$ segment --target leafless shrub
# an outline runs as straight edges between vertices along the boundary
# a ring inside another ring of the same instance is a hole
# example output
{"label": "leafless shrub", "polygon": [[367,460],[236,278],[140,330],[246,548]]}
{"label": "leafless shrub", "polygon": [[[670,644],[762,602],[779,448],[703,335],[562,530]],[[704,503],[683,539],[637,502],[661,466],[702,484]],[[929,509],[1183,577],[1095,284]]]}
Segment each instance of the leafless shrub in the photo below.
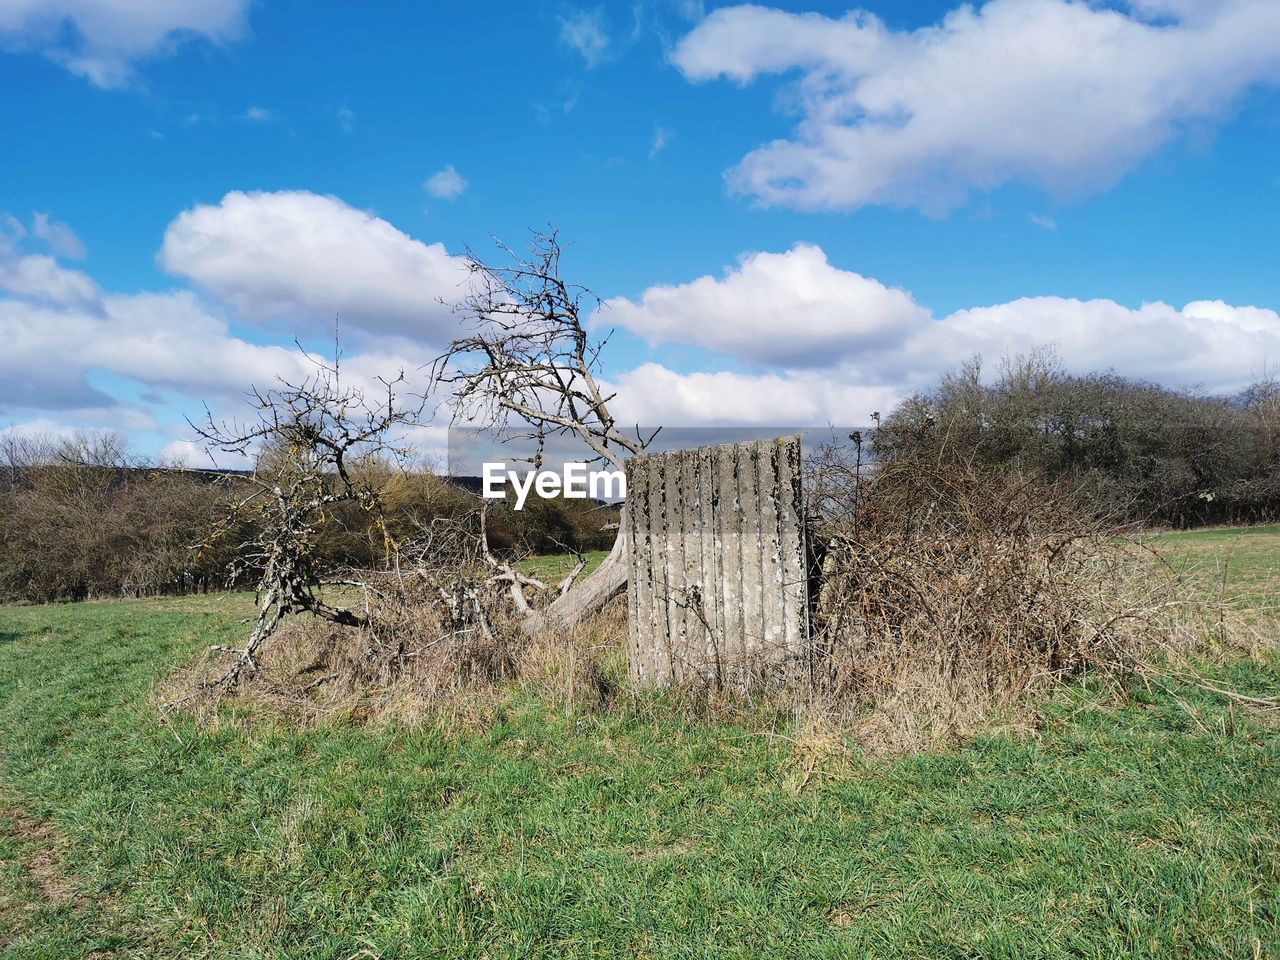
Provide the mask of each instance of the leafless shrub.
{"label": "leafless shrub", "polygon": [[818,702],[853,717],[869,743],[896,750],[960,736],[1001,716],[1016,724],[1031,695],[1053,681],[1096,670],[1115,676],[1139,670],[1152,654],[1186,647],[1187,639],[1177,628],[1178,593],[1168,576],[1152,576],[1156,563],[1096,518],[1071,489],[1007,472],[984,472],[955,461],[944,465],[898,460],[883,466],[865,485],[855,518],[826,533],[815,615]]}
{"label": "leafless shrub", "polygon": [[363,614],[330,600],[323,587],[343,583],[359,587],[362,581],[345,581],[330,570],[316,544],[325,536],[349,529],[351,516],[359,517],[362,530],[378,529],[388,554],[394,547],[382,500],[381,466],[407,458],[397,432],[417,422],[426,400],[410,391],[403,371],[393,378],[378,378],[376,390],[371,393],[342,379],[340,350],[336,338],[332,363],[311,357],[312,373],[298,383],[281,380],[274,388],[251,391],[256,417],[251,421],[217,420],[209,413],[203,425],[191,424],[208,448],[225,454],[256,455],[255,471],[245,480],[249,491],[235,502],[209,539],[215,543],[248,526],[249,537],[236,547],[236,565],[258,572],[257,615],[243,648],[217,647],[214,651],[231,655],[230,664],[213,685],[222,689],[236,686],[244,672],[257,670],[256,652],[289,615],[304,612],[343,626],[365,626],[371,615],[367,604]]}
{"label": "leafless shrub", "polygon": [[229,551],[209,550],[197,555],[192,549],[230,498],[230,485],[221,478],[206,476],[133,457],[120,435],[107,432],[87,432],[60,439],[0,430],[0,598],[41,602],[120,596],[144,596],[196,592],[224,586]]}

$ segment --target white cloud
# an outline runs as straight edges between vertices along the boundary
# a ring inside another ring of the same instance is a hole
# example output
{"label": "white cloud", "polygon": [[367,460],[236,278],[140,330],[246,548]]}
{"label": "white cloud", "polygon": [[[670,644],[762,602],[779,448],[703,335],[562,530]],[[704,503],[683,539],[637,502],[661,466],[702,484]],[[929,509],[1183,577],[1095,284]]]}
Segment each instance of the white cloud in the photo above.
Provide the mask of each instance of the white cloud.
{"label": "white cloud", "polygon": [[86,274],[63,267],[52,257],[41,255],[19,255],[0,247],[0,291],[19,297],[65,306],[94,304],[101,293],[96,284]]}
{"label": "white cloud", "polygon": [[[204,400],[218,413],[242,414],[244,396],[252,387],[269,388],[282,378],[298,383],[316,369],[292,344],[253,342],[233,329],[234,312],[190,290],[129,294],[105,292],[84,273],[62,267],[53,256],[24,254],[18,247],[35,239],[13,218],[0,217],[0,384],[0,418],[43,418],[69,426],[108,426],[128,431],[166,431],[179,441],[190,435],[179,413]],[[232,245],[247,235],[273,249],[282,299],[303,314],[309,306],[296,300],[313,270],[336,270],[329,247],[335,233],[347,238],[350,262],[341,268],[382,282],[393,276],[403,285],[433,278],[423,272],[440,255],[446,273],[457,266],[442,250],[414,242],[385,223],[330,199],[308,195],[238,196],[248,205],[265,200],[268,206],[237,220],[237,197],[225,208],[204,208],[209,217],[180,225],[178,249],[192,255],[184,263],[236,294],[228,297],[256,310],[264,303],[253,295],[255,278],[229,249],[210,263],[208,243]],[[423,394],[427,385],[423,366],[437,351],[433,346],[403,337],[364,337],[364,344],[353,344],[344,331],[343,383],[377,397],[386,392],[379,379],[405,372],[409,382],[395,389],[402,396]],[[434,334],[447,336],[456,330],[456,319],[421,290],[404,287],[375,305],[408,316],[407,299],[436,309]],[[314,217],[290,220],[291,205],[298,200]],[[261,220],[285,219],[285,227],[272,232]],[[332,314],[326,307],[321,333],[331,330]],[[172,455],[191,453],[179,444],[165,451]],[[242,256],[264,256],[253,244]],[[231,224],[220,221],[218,210],[230,214]],[[283,202],[284,213],[269,201]]]}
{"label": "white cloud", "polygon": [[32,235],[46,242],[55,255],[63,258],[79,260],[87,256],[83,242],[70,226],[65,223],[51,220],[47,213],[36,213],[33,217]]}
{"label": "white cloud", "polygon": [[297,190],[274,193],[229,193],[216,205],[198,205],[178,216],[167,228],[158,260],[167,271],[188,278],[237,309],[242,319],[257,323],[281,317],[307,332],[330,328],[336,314],[347,332],[400,336],[438,346],[456,332],[456,316],[439,301],[452,302],[463,296],[466,271],[461,259],[448,254],[442,244],[426,244],[408,236],[383,219],[351,207],[336,198]]}
{"label": "white cloud", "polygon": [[122,87],[132,80],[134,62],[142,57],[168,52],[185,39],[199,36],[218,43],[236,39],[242,32],[248,0],[30,0],[3,0],[0,4],[0,44],[11,49],[35,49],[79,75],[104,88]]}
{"label": "white cloud", "polygon": [[77,345],[86,328],[101,320],[86,312],[66,312],[51,306],[11,301],[0,301],[0,338],[6,345],[0,353],[0,412],[19,410],[49,411],[114,406],[115,400],[89,383],[84,366],[68,361],[63,355],[63,344]]}
{"label": "white cloud", "polygon": [[596,67],[607,58],[610,48],[610,39],[607,24],[602,10],[598,8],[591,10],[577,10],[560,17],[560,39],[562,43],[577,52],[583,59],[589,69]]}
{"label": "white cloud", "polygon": [[[111,426],[122,430],[155,431],[167,417],[172,432],[180,438],[191,433],[174,412],[203,401],[218,415],[247,415],[244,399],[251,388],[270,389],[282,378],[297,384],[316,371],[313,363],[291,345],[256,344],[234,335],[225,319],[209,309],[191,290],[163,293],[104,296],[94,308],[60,308],[53,305],[0,299],[0,341],[7,345],[0,353],[0,416],[55,414],[60,422]],[[426,377],[417,367],[425,357],[370,350],[343,358],[343,382],[375,398],[386,394],[377,377],[392,378],[403,368],[411,382],[396,391],[403,398],[423,391]],[[180,453],[173,444],[165,454]]]}
{"label": "white cloud", "polygon": [[830,365],[834,359],[859,351],[903,342],[930,317],[905,291],[889,288],[872,279],[833,267],[819,247],[801,244],[782,254],[758,253],[747,255],[721,279],[705,276],[680,286],[653,286],[644,291],[638,304],[624,298],[610,299],[592,322],[626,328],[651,343],[679,342],[764,363],[787,367]]}
{"label": "white cloud", "polygon": [[456,170],[452,164],[448,164],[428,178],[424,183],[424,190],[431,196],[439,199],[448,200],[456,199],[467,189],[468,183]]}
{"label": "white cloud", "polygon": [[1248,87],[1280,79],[1280,4],[1272,0],[1132,0],[1129,12],[1073,0],[991,0],[980,7],[958,6],[937,25],[912,31],[893,31],[871,14],[859,11],[838,19],[747,5],[723,8],[709,15],[676,45],[671,59],[690,81],[724,77],[743,84],[767,73],[801,73],[792,95],[802,116],[793,137],[766,144],[749,153],[729,175],[730,188],[763,202],[809,209],[847,209],[869,204],[908,205],[939,214],[963,202],[972,190],[988,190],[1012,181],[1027,181],[1052,192],[1067,194],[1106,188],[1191,124],[1221,120]]}
{"label": "white cloud", "polygon": [[259,106],[251,106],[246,109],[243,119],[257,123],[264,123],[272,121],[275,117],[274,113],[270,109]]}
{"label": "white cloud", "polygon": [[659,125],[655,130],[651,143],[649,154],[649,158],[652,159],[670,143],[672,137],[672,133]]}
{"label": "white cloud", "polygon": [[708,416],[727,421],[796,422],[807,411],[817,416],[876,401],[869,409],[888,409],[888,394],[895,396],[931,385],[941,372],[977,352],[991,360],[1047,343],[1056,344],[1066,364],[1078,373],[1106,369],[1175,386],[1197,386],[1228,393],[1245,386],[1263,363],[1280,361],[1280,315],[1275,310],[1202,299],[1178,308],[1159,301],[1132,308],[1107,299],[1082,300],[1035,296],[935,317],[905,291],[888,288],[870,278],[832,266],[818,247],[800,245],[783,254],[758,253],[745,256],[719,280],[708,275],[685,285],[650,287],[635,302],[616,298],[593,317],[593,324],[622,326],[653,344],[687,344],[753,363],[765,373],[676,373],[651,364],[617,378],[626,403],[637,403],[642,415],[693,410],[704,403]]}
{"label": "white cloud", "polygon": [[1212,391],[1232,392],[1246,385],[1264,362],[1280,360],[1280,314],[1270,309],[1226,304],[1220,300],[1191,302],[1180,309],[1159,301],[1131,308],[1106,299],[1082,300],[1053,297],[1033,297],[993,306],[958,311],[924,328],[903,350],[892,365],[897,371],[928,370],[942,360],[952,365],[975,351],[989,358],[1025,351],[1035,343],[1055,343],[1069,368],[1081,372],[1113,368],[1123,375],[1149,379],[1171,386],[1203,386]]}
{"label": "white cloud", "polygon": [[[27,231],[10,217],[0,229],[0,314],[0,411],[77,411],[80,417],[110,413],[111,422],[153,427],[151,414],[114,396],[97,376],[103,374],[132,381],[144,388],[144,402],[164,403],[156,393],[217,403],[234,402],[252,386],[269,387],[281,376],[297,381],[313,369],[294,346],[252,343],[232,333],[228,317],[203,302],[192,290],[131,294],[105,293],[87,274],[61,266],[53,256],[24,254],[18,249]],[[429,357],[423,349],[399,340],[391,353],[385,343],[345,359],[343,374],[353,385],[371,388],[375,378],[408,366],[411,372]],[[31,236],[47,234],[47,218],[37,217]]]}
{"label": "white cloud", "polygon": [[[198,282],[229,307],[187,290],[137,294],[105,293],[87,274],[64,267],[52,256],[22,254],[25,227],[0,218],[0,394],[0,416],[45,417],[150,430],[192,400],[209,400],[218,410],[236,409],[249,385],[268,386],[280,375],[296,380],[311,369],[294,348],[239,335],[233,321],[288,317],[310,336],[327,334],[335,311],[344,315],[344,333],[359,331],[342,366],[348,383],[370,387],[378,376],[405,369],[422,389],[420,365],[457,331],[457,318],[434,299],[459,297],[466,270],[440,246],[415,241],[384,221],[327,197],[304,193],[236,194],[179,215],[170,226],[159,258],[166,267]],[[634,301],[617,298],[592,321],[621,325],[656,344],[687,344],[751,362],[748,372],[709,369],[680,372],[652,362],[609,375],[622,420],[652,424],[859,424],[976,351],[991,359],[1053,341],[1071,370],[1117,369],[1122,374],[1224,392],[1240,388],[1267,362],[1280,361],[1280,317],[1275,310],[1201,299],[1179,308],[1158,301],[1131,308],[1113,301],[1032,297],[935,316],[904,291],[832,265],[819,247],[800,244],[784,253],[748,253],[721,276],[650,288]]]}
{"label": "white cloud", "polygon": [[[9,213],[0,218],[0,292],[16,297],[58,305],[89,305],[97,302],[100,292],[96,284],[85,274],[62,266],[54,256],[23,253],[20,248],[29,234],[24,225]],[[54,252],[64,256],[83,256],[84,248],[71,228],[62,223],[51,223],[46,214],[35,214],[31,237],[45,242]]]}
{"label": "white cloud", "polygon": [[1082,301],[1042,296],[958,312],[922,326],[905,342],[868,352],[834,357],[829,368],[749,373],[702,371],[681,373],[651,362],[610,379],[610,389],[618,391],[613,410],[621,421],[646,425],[693,426],[705,425],[854,426],[867,423],[873,410],[885,413],[911,392],[933,386],[942,372],[978,352],[990,361],[1043,344],[1054,343],[1069,370],[1080,373],[1113,369],[1121,374],[1177,387],[1197,387],[1228,394],[1245,387],[1268,361],[1280,361],[1280,316],[1274,310],[1229,305],[1220,301],[1196,301],[1180,309],[1158,302],[1131,309],[1109,300]]}
{"label": "white cloud", "polygon": [[697,372],[680,374],[656,363],[648,363],[613,379],[609,386],[617,391],[617,400],[610,406],[621,421],[646,425],[687,426],[755,425],[806,426],[864,424],[873,410],[887,411],[903,394],[894,385],[858,384],[838,375],[800,374],[793,372],[750,375],[730,372]]}
{"label": "white cloud", "polygon": [[335,114],[342,132],[346,134],[351,134],[354,130],[355,112],[349,107],[345,105],[339,107]]}
{"label": "white cloud", "polygon": [[252,344],[229,334],[227,321],[210,312],[190,290],[173,292],[107,296],[103,302],[104,321],[87,328],[81,344],[74,352],[87,367],[98,368],[137,380],[155,388],[174,390],[193,397],[223,397],[240,395],[252,385],[270,386],[277,376],[300,377],[308,371],[306,362],[293,347]]}
{"label": "white cloud", "polygon": [[229,334],[227,323],[206,310],[191,291],[165,293],[101,296],[95,303],[78,305],[0,300],[0,339],[7,347],[0,354],[0,408],[73,409],[116,406],[117,401],[91,382],[90,372],[101,371],[138,381],[154,389],[172,390],[192,398],[225,399],[239,395],[254,384],[269,386],[278,375],[299,376],[305,363],[295,350],[283,347],[251,344]]}

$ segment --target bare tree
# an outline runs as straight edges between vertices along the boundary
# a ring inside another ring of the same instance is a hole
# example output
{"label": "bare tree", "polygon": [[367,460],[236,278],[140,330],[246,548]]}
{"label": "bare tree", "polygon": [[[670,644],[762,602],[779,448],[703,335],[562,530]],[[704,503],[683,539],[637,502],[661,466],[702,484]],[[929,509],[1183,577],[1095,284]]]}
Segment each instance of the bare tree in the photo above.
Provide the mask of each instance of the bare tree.
{"label": "bare tree", "polygon": [[1261,433],[1261,439],[1267,456],[1273,460],[1280,456],[1280,372],[1264,366],[1238,400],[1242,407],[1252,415]]}
{"label": "bare tree", "polygon": [[323,585],[359,583],[335,577],[316,562],[315,540],[344,504],[366,515],[383,531],[389,553],[393,546],[383,520],[378,489],[361,467],[378,457],[407,455],[395,445],[397,428],[414,423],[422,408],[422,397],[406,402],[407,384],[403,372],[392,380],[379,379],[381,394],[369,397],[362,389],[342,383],[337,348],[332,366],[315,359],[315,372],[298,385],[283,381],[275,389],[250,393],[258,415],[254,422],[216,421],[208,413],[204,425],[191,424],[212,451],[258,457],[247,497],[240,498],[220,528],[220,533],[242,528],[246,514],[251,518],[251,540],[241,545],[238,562],[259,570],[257,620],[243,649],[216,648],[235,656],[231,666],[217,684],[235,685],[244,669],[256,669],[255,653],[289,613],[306,612],[344,626],[364,626],[368,617],[324,600],[319,593]]}
{"label": "bare tree", "polygon": [[[456,308],[472,332],[454,341],[435,366],[434,381],[450,391],[455,422],[480,423],[512,431],[510,435],[536,443],[533,467],[538,467],[548,437],[571,436],[585,443],[597,459],[622,470],[624,458],[640,454],[652,438],[622,427],[608,408],[615,395],[606,392],[597,379],[600,356],[608,338],[594,342],[587,334],[584,314],[600,300],[588,290],[561,277],[561,248],[555,232],[535,233],[529,254],[522,257],[503,245],[509,263],[494,266],[469,253],[470,293]],[[607,560],[579,584],[568,586],[541,612],[527,608],[520,579],[508,570],[517,607],[528,610],[524,628],[532,630],[546,620],[568,625],[602,606],[625,588],[627,576],[627,545],[624,519]]]}
{"label": "bare tree", "polygon": [[45,432],[27,432],[11,426],[0,431],[0,478],[6,487],[17,487],[35,467],[49,463],[53,459],[57,443],[54,437]]}

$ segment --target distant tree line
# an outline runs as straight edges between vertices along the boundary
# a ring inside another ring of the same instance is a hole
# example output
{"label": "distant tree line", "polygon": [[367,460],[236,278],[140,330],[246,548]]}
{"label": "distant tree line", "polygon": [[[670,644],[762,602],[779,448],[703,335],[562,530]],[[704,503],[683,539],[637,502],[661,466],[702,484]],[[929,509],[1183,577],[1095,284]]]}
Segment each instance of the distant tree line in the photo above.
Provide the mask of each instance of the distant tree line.
{"label": "distant tree line", "polygon": [[[1225,397],[1163,387],[1109,373],[1078,375],[1066,372],[1052,352],[1042,350],[1001,362],[989,379],[976,358],[943,377],[935,389],[908,398],[881,420],[871,442],[874,460],[941,463],[951,460],[988,471],[1015,471],[1071,483],[1108,519],[1179,527],[1280,521],[1280,378],[1264,374],[1238,395]],[[233,472],[197,471],[135,457],[115,433],[87,433],[63,439],[0,430],[0,600],[45,601],[192,593],[251,584],[257,571],[234,563],[238,546],[252,538],[248,529],[209,534],[248,485]],[[617,513],[584,500],[532,500],[519,512],[499,503],[488,514],[491,547],[507,556],[609,548]],[[391,538],[408,537],[437,518],[456,518],[479,509],[477,497],[425,469],[408,470],[370,461],[360,466],[375,475]],[[335,510],[314,545],[318,564],[334,569],[377,567],[388,558],[385,534],[357,510]]]}
{"label": "distant tree line", "polygon": [[988,382],[977,357],[945,376],[934,390],[908,398],[885,418],[874,435],[873,452],[879,460],[947,461],[961,459],[982,468],[1020,471],[1075,483],[1102,514],[1114,520],[1180,527],[1268,522],[1280,519],[1280,378],[1263,373],[1249,388],[1234,396],[1216,396],[1188,390],[1176,390],[1110,373],[1068,374],[1052,351],[1040,350],[1003,361]]}
{"label": "distant tree line", "polygon": [[202,540],[213,521],[225,491],[205,477],[195,480],[163,469],[149,470],[131,459],[121,437],[112,433],[86,434],[63,440],[8,431],[0,435],[0,595],[7,599],[48,600],[200,591],[224,580],[229,553],[197,555],[191,548]]}
{"label": "distant tree line", "polygon": [[[238,549],[254,532],[246,527],[211,536],[216,524],[227,523],[231,505],[248,492],[248,482],[234,472],[193,470],[133,455],[118,433],[83,433],[67,439],[10,430],[0,432],[0,600],[41,602],[129,596],[175,595],[244,587],[255,582],[256,570],[236,561]],[[490,511],[488,525],[492,548],[510,556],[608,548],[615,533],[606,527],[617,513],[587,500],[531,500],[521,512],[497,502]],[[408,536],[437,518],[460,516],[480,509],[477,498],[426,469],[405,469],[372,462],[360,466],[374,475],[392,538]],[[317,565],[333,569],[375,567],[388,561],[388,547],[383,533],[356,509],[337,509],[328,517],[313,546]]]}

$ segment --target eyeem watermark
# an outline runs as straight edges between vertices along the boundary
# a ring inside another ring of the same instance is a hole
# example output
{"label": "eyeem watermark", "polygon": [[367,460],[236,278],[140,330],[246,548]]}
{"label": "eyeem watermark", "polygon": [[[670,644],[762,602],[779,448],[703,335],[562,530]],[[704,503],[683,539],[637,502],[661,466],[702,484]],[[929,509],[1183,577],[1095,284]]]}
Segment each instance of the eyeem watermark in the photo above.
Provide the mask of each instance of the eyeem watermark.
{"label": "eyeem watermark", "polygon": [[531,491],[545,499],[553,498],[611,500],[626,499],[626,477],[622,470],[591,470],[585,462],[566,462],[559,471],[549,470],[530,470],[522,472],[507,469],[506,461],[484,462],[482,469],[483,486],[482,494],[485,499],[503,499],[506,495],[505,487],[509,482],[515,493],[514,510],[522,510]]}

